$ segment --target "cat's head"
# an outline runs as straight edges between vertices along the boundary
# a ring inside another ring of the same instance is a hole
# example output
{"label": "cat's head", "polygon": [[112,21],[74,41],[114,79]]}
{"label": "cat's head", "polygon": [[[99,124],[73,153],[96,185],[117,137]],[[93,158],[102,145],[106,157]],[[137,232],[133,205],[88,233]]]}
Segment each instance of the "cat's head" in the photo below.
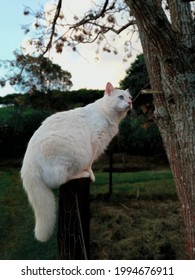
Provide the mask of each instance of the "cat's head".
{"label": "cat's head", "polygon": [[105,91],[104,97],[109,108],[114,110],[117,112],[126,112],[130,109],[132,109],[132,101],[131,96],[129,92],[129,90],[123,90],[115,88],[113,86],[109,81],[106,86]]}

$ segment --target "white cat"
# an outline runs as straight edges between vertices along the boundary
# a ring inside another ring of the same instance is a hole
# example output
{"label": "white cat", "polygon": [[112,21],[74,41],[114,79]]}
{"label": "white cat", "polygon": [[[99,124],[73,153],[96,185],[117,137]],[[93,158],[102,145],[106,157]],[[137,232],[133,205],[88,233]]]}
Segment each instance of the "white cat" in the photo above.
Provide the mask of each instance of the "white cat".
{"label": "white cat", "polygon": [[131,97],[128,91],[120,90],[113,87],[111,83],[107,83],[104,96],[95,102],[81,108],[54,114],[46,119],[34,134],[29,142],[23,162],[21,173],[23,184],[28,196],[29,201],[34,211],[36,220],[35,233],[36,238],[40,241],[46,241],[50,236],[54,228],[56,217],[56,213],[55,198],[51,189],[59,186],[74,178],[90,177],[93,182],[95,179],[92,169],[92,164],[106,148],[110,141],[118,133],[118,124],[125,116],[128,110],[132,108],[132,102]]}

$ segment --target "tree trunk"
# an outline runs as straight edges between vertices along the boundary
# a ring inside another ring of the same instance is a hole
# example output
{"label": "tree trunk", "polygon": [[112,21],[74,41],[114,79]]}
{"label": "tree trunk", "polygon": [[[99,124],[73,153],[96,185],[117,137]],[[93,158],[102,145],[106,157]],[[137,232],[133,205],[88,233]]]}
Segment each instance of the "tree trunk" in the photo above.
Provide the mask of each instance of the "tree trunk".
{"label": "tree trunk", "polygon": [[179,0],[169,0],[170,16],[170,22],[167,18],[161,6],[161,1],[151,0],[126,0],[127,4],[136,18],[138,26],[145,58],[152,88],[156,90],[161,90],[162,94],[154,94],[155,118],[161,133],[176,185],[178,196],[181,203],[186,232],[187,250],[189,259],[195,259],[195,93],[194,60],[194,54],[192,51],[194,47],[194,32],[192,29],[192,24],[189,3],[183,3]]}

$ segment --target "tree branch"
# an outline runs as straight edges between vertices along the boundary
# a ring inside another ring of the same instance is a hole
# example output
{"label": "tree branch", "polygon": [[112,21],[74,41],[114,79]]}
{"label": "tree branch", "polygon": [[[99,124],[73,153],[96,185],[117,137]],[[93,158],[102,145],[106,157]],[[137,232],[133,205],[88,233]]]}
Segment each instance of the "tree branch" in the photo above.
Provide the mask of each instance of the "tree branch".
{"label": "tree branch", "polygon": [[100,12],[95,15],[94,15],[91,13],[86,15],[82,20],[75,24],[73,28],[78,27],[87,23],[91,20],[96,20],[102,16],[103,16],[106,11],[112,9],[113,9],[114,5],[114,3],[108,8],[110,9],[106,9],[109,3],[109,0],[106,0],[103,7],[100,11]]}
{"label": "tree branch", "polygon": [[[121,0],[105,0],[99,5],[96,4],[94,8],[88,11],[84,14],[82,18],[78,18],[75,16],[73,23],[63,22],[65,23],[60,25],[61,28],[59,32],[58,27],[60,26],[58,25],[61,11],[62,7],[63,0],[58,0],[56,6],[52,10],[52,14],[54,14],[52,21],[48,21],[46,15],[44,11],[34,14],[35,17],[46,21],[46,25],[37,24],[36,30],[39,36],[37,39],[33,38],[34,46],[36,47],[36,51],[40,52],[41,47],[41,53],[40,57],[43,57],[55,44],[56,50],[58,53],[62,52],[64,45],[71,47],[75,51],[75,46],[80,43],[91,43],[97,40],[101,41],[105,34],[111,31],[117,35],[119,34],[130,26],[137,24],[130,14],[130,19],[124,19],[124,15],[127,11],[127,7],[126,3]],[[122,12],[125,12],[121,17],[123,23],[118,23],[118,14]],[[63,35],[57,33],[62,31],[62,27],[64,30]],[[26,14],[30,14],[29,9],[26,10]]]}
{"label": "tree branch", "polygon": [[51,32],[49,41],[44,52],[43,52],[41,56],[44,56],[45,53],[47,53],[47,51],[51,48],[52,44],[53,37],[55,33],[55,29],[58,18],[59,17],[62,5],[62,1],[64,0],[59,0],[58,3],[57,8],[56,6],[56,11],[52,24]]}
{"label": "tree branch", "polygon": [[130,21],[126,24],[120,28],[118,29],[117,30],[111,27],[108,27],[109,30],[117,34],[118,35],[119,34],[127,28],[132,25],[135,25],[136,24],[136,20],[132,20]]}

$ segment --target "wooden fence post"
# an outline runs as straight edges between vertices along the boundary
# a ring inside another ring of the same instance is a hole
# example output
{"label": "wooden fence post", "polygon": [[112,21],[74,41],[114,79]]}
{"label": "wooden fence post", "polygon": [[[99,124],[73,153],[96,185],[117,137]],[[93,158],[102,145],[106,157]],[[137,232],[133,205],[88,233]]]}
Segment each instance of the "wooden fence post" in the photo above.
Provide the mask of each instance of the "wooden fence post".
{"label": "wooden fence post", "polygon": [[109,196],[111,196],[113,192],[113,153],[114,152],[110,151],[109,158]]}
{"label": "wooden fence post", "polygon": [[90,178],[81,178],[72,180],[60,186],[59,201],[59,209],[58,232],[58,243],[59,259],[64,260],[81,260],[90,258]]}

